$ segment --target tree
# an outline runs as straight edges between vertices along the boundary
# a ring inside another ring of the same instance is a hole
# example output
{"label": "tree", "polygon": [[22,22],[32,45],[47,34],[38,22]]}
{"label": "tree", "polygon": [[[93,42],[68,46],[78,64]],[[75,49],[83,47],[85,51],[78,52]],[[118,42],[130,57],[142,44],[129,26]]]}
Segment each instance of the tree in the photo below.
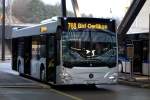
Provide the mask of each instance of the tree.
{"label": "tree", "polygon": [[20,19],[20,20],[24,22],[26,19],[27,18],[30,16],[28,12],[28,4],[32,1],[30,0],[14,0],[13,3],[12,7],[12,11],[13,13],[12,14],[16,17]]}
{"label": "tree", "polygon": [[[46,19],[50,18],[54,16],[61,16],[61,5],[57,3],[56,5],[47,5],[42,2],[43,1],[37,0],[15,0],[13,3],[12,12],[13,10],[13,15],[23,22],[28,23],[38,23],[43,20]],[[70,11],[67,12],[69,17],[70,15],[71,17],[75,15]]]}

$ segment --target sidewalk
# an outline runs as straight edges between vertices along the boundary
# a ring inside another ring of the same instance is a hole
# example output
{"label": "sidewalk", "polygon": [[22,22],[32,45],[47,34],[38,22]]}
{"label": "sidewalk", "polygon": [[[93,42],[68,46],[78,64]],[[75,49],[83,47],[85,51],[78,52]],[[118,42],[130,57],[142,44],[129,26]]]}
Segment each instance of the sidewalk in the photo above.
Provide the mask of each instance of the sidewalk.
{"label": "sidewalk", "polygon": [[11,65],[11,60],[7,60],[5,61],[0,61],[0,72],[4,72],[16,75],[19,75],[19,73],[15,71],[12,70]]}
{"label": "sidewalk", "polygon": [[119,76],[118,81],[119,85],[120,84],[126,85],[139,87],[146,88],[150,88],[150,77],[141,75],[134,75],[131,79],[130,74],[121,73]]}

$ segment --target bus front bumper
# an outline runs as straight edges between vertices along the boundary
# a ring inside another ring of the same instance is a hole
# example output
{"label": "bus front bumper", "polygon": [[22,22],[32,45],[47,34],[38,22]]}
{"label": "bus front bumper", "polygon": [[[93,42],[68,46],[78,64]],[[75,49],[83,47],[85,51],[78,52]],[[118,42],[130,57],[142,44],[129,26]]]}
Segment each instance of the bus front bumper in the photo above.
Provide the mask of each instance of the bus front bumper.
{"label": "bus front bumper", "polygon": [[103,84],[112,84],[117,83],[117,76],[118,76],[117,72],[117,68],[115,67],[116,68],[100,67],[91,67],[93,68],[85,67],[75,67],[73,68],[64,68],[64,70],[62,73],[61,72],[59,76],[60,76],[58,80],[59,80],[58,83],[62,85],[81,84],[96,84],[94,85]]}

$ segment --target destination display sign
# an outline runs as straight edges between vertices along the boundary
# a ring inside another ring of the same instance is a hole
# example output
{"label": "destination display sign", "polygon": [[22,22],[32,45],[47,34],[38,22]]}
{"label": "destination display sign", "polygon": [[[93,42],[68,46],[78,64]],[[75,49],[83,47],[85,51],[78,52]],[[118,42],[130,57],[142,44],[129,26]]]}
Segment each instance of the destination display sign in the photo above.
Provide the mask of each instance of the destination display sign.
{"label": "destination display sign", "polygon": [[67,24],[68,30],[81,29],[98,29],[107,30],[108,29],[108,25],[107,24],[103,24],[102,22],[102,24],[98,23],[88,23],[74,22],[68,22]]}
{"label": "destination display sign", "polygon": [[82,29],[90,29],[105,30],[109,30],[113,32],[115,32],[115,21],[111,19],[97,18],[81,18],[69,17],[65,19],[64,20],[65,29],[67,30],[71,30]]}

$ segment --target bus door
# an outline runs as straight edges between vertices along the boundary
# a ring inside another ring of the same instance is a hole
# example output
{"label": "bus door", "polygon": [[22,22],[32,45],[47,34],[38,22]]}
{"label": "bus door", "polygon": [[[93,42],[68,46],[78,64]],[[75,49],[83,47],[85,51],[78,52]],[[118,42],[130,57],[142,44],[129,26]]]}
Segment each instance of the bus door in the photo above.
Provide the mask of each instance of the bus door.
{"label": "bus door", "polygon": [[56,51],[55,53],[56,49],[56,45],[57,43],[55,41],[55,36],[51,35],[50,35],[48,36],[47,37],[47,47],[46,45],[47,49],[47,59],[46,60],[47,64],[47,68],[46,72],[47,70],[46,74],[47,78],[46,76],[47,80],[47,81],[52,82],[54,82],[55,84],[56,78],[56,64],[55,66],[56,58]]}
{"label": "bus door", "polygon": [[24,63],[25,61],[24,66],[24,72],[25,74],[29,74],[30,75],[31,68],[30,67],[31,53],[31,38],[27,38],[25,39],[24,50]]}
{"label": "bus door", "polygon": [[142,66],[143,52],[142,41],[140,40],[135,40],[134,42],[133,40],[134,47],[134,51],[133,64],[133,72],[138,74],[142,74]]}
{"label": "bus door", "polygon": [[32,43],[31,49],[32,47],[31,52],[31,75],[32,77],[40,79],[39,72],[40,74],[39,58],[40,60],[40,50],[39,52],[40,48],[40,38],[38,37],[32,37],[32,40],[31,45]]}
{"label": "bus door", "polygon": [[18,45],[17,48],[18,46],[17,51],[17,68],[19,73],[24,73],[24,49],[25,51],[24,46],[24,38],[20,38],[18,41]]}
{"label": "bus door", "polygon": [[17,56],[18,51],[19,50],[15,48],[18,48],[17,41],[17,39],[12,39],[12,69],[16,71],[17,71],[17,58],[18,54]]}

